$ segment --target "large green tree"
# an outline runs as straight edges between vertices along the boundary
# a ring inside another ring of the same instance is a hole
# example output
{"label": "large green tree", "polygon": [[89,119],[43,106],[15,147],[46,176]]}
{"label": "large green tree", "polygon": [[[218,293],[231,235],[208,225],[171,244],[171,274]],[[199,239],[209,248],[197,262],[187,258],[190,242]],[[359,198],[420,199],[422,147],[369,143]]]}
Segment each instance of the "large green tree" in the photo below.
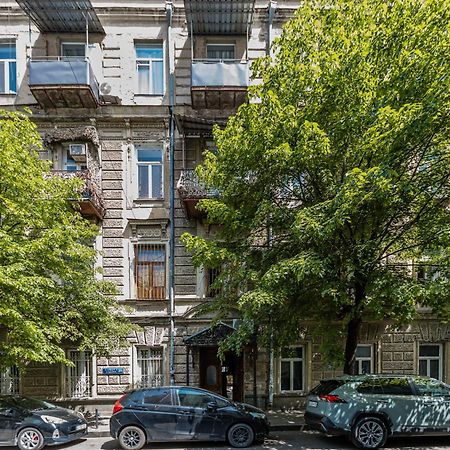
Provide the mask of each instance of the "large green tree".
{"label": "large green tree", "polygon": [[[186,234],[183,238],[197,265],[222,266],[222,293],[212,305],[220,318],[236,307],[247,323],[229,344],[239,347],[255,329],[263,344],[272,339],[276,347],[292,343],[307,323],[310,332],[324,334],[327,354],[340,356],[346,373],[353,372],[359,330],[364,319],[385,319],[401,325],[416,318],[418,304],[429,306],[443,320],[449,319],[449,260],[450,132],[449,128],[450,72],[449,42],[450,2],[446,0],[318,0],[302,2],[294,19],[287,23],[280,38],[273,43],[273,56],[260,59],[252,65],[254,77],[262,82],[251,89],[251,103],[241,106],[224,130],[215,129],[217,153],[207,152],[197,174],[206,185],[218,189],[221,197],[200,202],[210,222],[219,225],[219,233],[210,241]],[[428,276],[415,278],[416,271]]]}
{"label": "large green tree", "polygon": [[100,280],[94,269],[97,254],[92,245],[99,228],[80,216],[73,199],[79,198],[80,180],[66,180],[56,177],[49,176],[49,162],[39,160],[38,150],[42,150],[42,142],[34,124],[30,120],[27,114],[2,112],[0,122],[0,360],[0,368],[15,364],[22,367],[31,361],[48,363],[67,362],[63,348],[68,344],[100,353],[104,353],[121,344],[130,329],[129,323],[121,314],[114,298],[115,290],[113,286]]}

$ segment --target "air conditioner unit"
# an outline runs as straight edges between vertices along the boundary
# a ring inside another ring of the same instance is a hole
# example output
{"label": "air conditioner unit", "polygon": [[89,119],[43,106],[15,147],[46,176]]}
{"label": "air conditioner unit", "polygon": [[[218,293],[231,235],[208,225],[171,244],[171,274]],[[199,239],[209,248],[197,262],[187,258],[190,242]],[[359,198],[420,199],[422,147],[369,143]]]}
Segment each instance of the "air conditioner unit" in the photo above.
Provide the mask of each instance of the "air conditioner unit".
{"label": "air conditioner unit", "polygon": [[85,162],[86,160],[86,144],[70,144],[69,147],[69,153],[73,160],[77,161],[78,162]]}

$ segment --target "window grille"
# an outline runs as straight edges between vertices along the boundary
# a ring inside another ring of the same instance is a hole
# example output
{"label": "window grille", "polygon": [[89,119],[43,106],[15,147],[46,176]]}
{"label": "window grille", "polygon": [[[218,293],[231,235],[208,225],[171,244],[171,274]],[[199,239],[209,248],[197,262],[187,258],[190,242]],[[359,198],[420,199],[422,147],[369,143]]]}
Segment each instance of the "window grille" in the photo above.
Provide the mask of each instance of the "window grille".
{"label": "window grille", "polygon": [[166,286],[166,252],[164,244],[137,244],[134,246],[135,258],[135,293],[137,299],[153,299],[158,300],[165,299],[166,295],[165,284]]}
{"label": "window grille", "polygon": [[207,270],[207,296],[211,297],[215,297],[219,294],[221,293],[221,288],[217,286],[212,287],[215,281],[217,280],[221,273],[221,269],[219,268],[210,268],[208,269]]}
{"label": "window grille", "polygon": [[12,366],[8,368],[4,372],[0,373],[0,394],[19,394],[19,389],[20,377],[18,368],[16,366]]}
{"label": "window grille", "polygon": [[156,387],[164,385],[163,368],[163,352],[161,348],[137,348],[137,376],[135,382],[136,387],[142,388],[147,387]]}
{"label": "window grille", "polygon": [[74,363],[74,367],[67,367],[66,388],[66,396],[70,398],[92,397],[92,353],[87,351],[68,350],[68,359]]}

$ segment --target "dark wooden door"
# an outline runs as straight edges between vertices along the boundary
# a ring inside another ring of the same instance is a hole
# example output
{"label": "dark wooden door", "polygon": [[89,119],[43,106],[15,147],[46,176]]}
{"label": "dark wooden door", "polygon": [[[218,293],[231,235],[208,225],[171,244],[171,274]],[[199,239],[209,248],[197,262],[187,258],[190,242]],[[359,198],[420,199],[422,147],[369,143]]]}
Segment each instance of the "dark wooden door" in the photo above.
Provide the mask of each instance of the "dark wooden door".
{"label": "dark wooden door", "polygon": [[200,348],[199,362],[200,374],[200,387],[221,395],[222,392],[221,373],[221,366],[220,361],[217,355],[218,349],[217,347],[210,347],[206,348]]}

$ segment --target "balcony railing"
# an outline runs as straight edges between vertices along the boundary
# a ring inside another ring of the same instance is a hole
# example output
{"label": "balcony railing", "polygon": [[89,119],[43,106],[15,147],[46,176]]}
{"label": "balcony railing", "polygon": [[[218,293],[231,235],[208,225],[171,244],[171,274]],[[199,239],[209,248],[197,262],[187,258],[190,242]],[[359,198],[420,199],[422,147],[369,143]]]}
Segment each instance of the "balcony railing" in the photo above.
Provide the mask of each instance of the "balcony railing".
{"label": "balcony railing", "polygon": [[100,102],[99,85],[93,73],[89,60],[72,57],[54,57],[56,58],[36,59],[29,61],[29,85],[32,93],[43,108],[55,108],[59,107],[72,108],[77,108],[81,107],[90,108],[94,108],[98,107]]}
{"label": "balcony railing", "polygon": [[197,109],[224,109],[235,108],[246,101],[249,76],[248,61],[226,60],[196,60],[192,62],[191,71],[191,86],[192,106]]}
{"label": "balcony railing", "polygon": [[81,376],[77,377],[66,377],[66,397],[71,398],[83,398],[92,396],[92,391],[91,376]]}
{"label": "balcony railing", "polygon": [[218,197],[219,193],[216,189],[207,189],[203,183],[199,181],[193,169],[183,169],[181,173],[180,177],[177,183],[177,190],[186,210],[188,217],[196,217],[198,218],[203,217],[204,213],[196,208],[199,199]]}
{"label": "balcony railing", "polygon": [[68,171],[66,170],[51,170],[51,176],[58,176],[62,178],[69,179],[78,178],[83,180],[84,184],[80,191],[81,198],[80,203],[81,214],[88,216],[94,216],[101,220],[104,216],[105,212],[105,208],[103,200],[101,196],[101,190],[97,183],[93,179],[91,172],[87,170]]}

